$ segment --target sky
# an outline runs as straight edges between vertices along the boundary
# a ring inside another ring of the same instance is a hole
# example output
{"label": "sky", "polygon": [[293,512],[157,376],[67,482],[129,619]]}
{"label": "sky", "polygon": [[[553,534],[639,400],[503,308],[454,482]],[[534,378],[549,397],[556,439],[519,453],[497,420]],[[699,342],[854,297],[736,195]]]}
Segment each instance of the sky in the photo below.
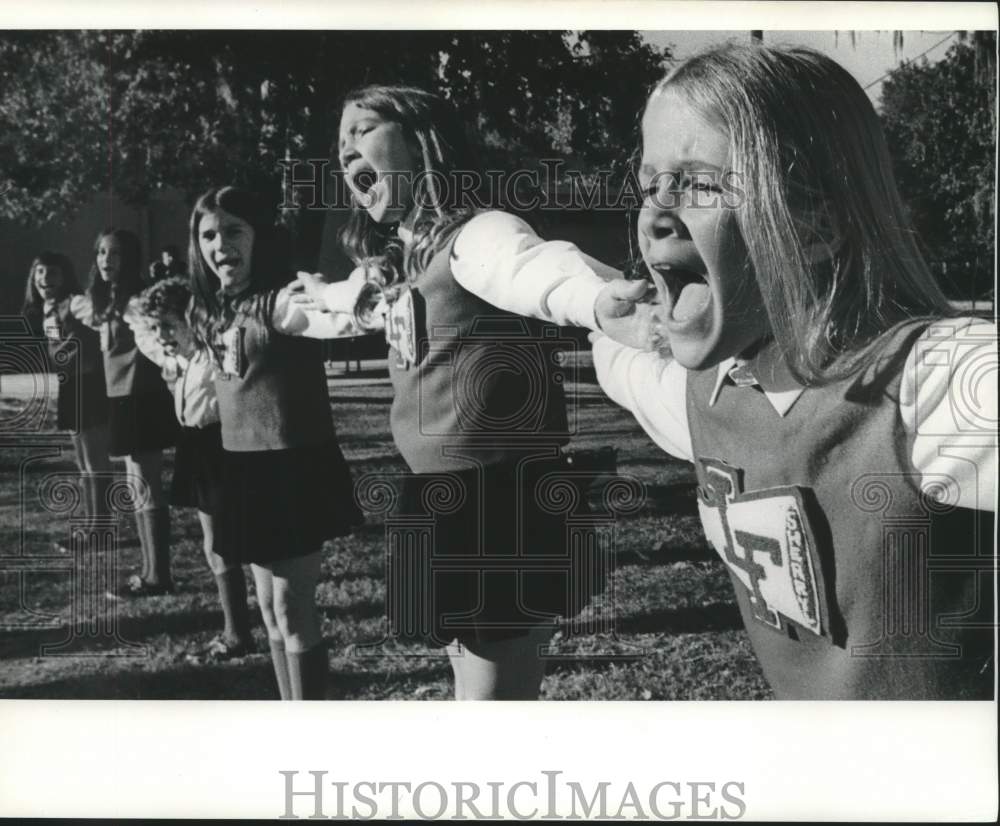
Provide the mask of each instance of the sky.
{"label": "sky", "polygon": [[[955,31],[904,31],[902,49],[894,53],[892,31],[855,31],[856,42],[852,48],[850,31],[840,31],[839,36],[833,31],[764,31],[764,42],[809,46],[829,55],[850,71],[864,88],[904,61],[913,60],[926,51],[926,59],[931,62],[941,59],[957,38]],[[749,40],[749,31],[643,31],[644,37],[655,45],[671,45],[674,57],[683,59],[704,48],[732,39]],[[877,107],[882,84],[878,82],[866,90]]]}

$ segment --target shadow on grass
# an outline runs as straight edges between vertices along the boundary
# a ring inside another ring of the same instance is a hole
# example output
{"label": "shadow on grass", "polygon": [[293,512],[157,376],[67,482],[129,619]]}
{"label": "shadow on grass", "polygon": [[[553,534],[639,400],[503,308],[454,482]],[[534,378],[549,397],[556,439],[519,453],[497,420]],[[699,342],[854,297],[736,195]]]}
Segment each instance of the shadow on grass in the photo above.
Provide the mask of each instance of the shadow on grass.
{"label": "shadow on grass", "polygon": [[[138,644],[148,637],[162,634],[173,635],[182,635],[219,630],[223,625],[221,611],[196,611],[186,610],[182,613],[158,614],[140,617],[118,617],[118,629],[121,640]],[[53,628],[0,631],[0,659],[12,659],[40,657],[42,646],[52,646],[60,644],[71,636],[68,624]],[[111,650],[116,644],[114,640],[103,636],[75,638],[68,650],[85,654],[100,654]]]}
{"label": "shadow on grass", "polygon": [[[278,700],[270,659],[265,655],[255,655],[238,663],[194,665],[185,663],[176,667],[152,671],[140,670],[122,670],[111,673],[91,673],[73,677],[63,677],[0,691],[0,697],[14,699],[219,700]],[[329,672],[326,691],[326,700],[357,699],[367,696],[390,694],[401,699],[411,692],[412,686],[447,678],[451,672],[447,662],[440,665],[404,671]]]}
{"label": "shadow on grass", "polygon": [[384,603],[379,603],[365,600],[354,603],[350,607],[340,606],[319,606],[320,614],[332,620],[348,618],[358,620],[380,618],[386,615]]}
{"label": "shadow on grass", "polygon": [[369,406],[373,405],[380,406],[391,406],[393,399],[390,395],[347,395],[333,388],[336,392],[331,397],[331,401],[334,405],[334,411],[336,415],[336,405],[355,404]]}
{"label": "shadow on grass", "polygon": [[701,544],[679,543],[662,543],[658,546],[647,550],[627,549],[615,551],[615,567],[620,568],[626,566],[649,567],[665,566],[680,562],[715,563],[722,565],[719,556],[706,546]]}
{"label": "shadow on grass", "polygon": [[741,615],[735,603],[715,603],[703,606],[691,606],[679,609],[664,609],[618,618],[615,624],[616,634],[640,634],[651,633],[684,634],[739,630],[744,627]]}
{"label": "shadow on grass", "polygon": [[35,699],[116,699],[172,700],[223,699],[252,700],[277,699],[271,662],[261,657],[253,657],[254,661],[237,664],[196,666],[185,664],[178,668],[154,671],[134,670],[118,670],[112,673],[90,673],[74,677],[62,677],[52,680],[4,690],[1,695],[8,698]]}
{"label": "shadow on grass", "polygon": [[646,508],[645,513],[660,516],[676,515],[681,516],[694,516],[698,515],[696,484],[684,482],[675,484],[655,485],[646,485]]}

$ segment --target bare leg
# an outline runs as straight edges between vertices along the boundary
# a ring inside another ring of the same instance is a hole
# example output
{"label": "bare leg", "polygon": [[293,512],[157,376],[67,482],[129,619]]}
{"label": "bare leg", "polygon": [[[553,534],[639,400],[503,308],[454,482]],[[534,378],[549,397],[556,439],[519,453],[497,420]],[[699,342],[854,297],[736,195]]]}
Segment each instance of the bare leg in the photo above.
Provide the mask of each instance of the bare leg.
{"label": "bare leg", "polygon": [[291,700],[291,691],[283,636],[274,613],[273,602],[273,583],[270,568],[254,564],[250,567],[255,580],[258,601],[267,633],[275,676],[281,700]]}
{"label": "bare leg", "polygon": [[245,646],[250,645],[250,628],[245,579],[241,565],[231,565],[222,557],[214,551],[214,529],[212,516],[206,512],[197,511],[203,534],[203,547],[207,563],[215,578],[225,622],[223,634],[228,643]]}
{"label": "bare leg", "polygon": [[489,643],[461,644],[454,640],[447,649],[455,676],[455,698],[459,700],[537,700],[545,669],[545,661],[538,653],[551,637],[556,627],[552,623],[535,627],[526,635]]}
{"label": "bare leg", "polygon": [[271,565],[274,600],[274,611],[285,645],[292,699],[324,699],[327,667],[327,651],[322,639],[320,620],[315,603],[315,591],[321,568],[321,553],[317,551],[306,556],[277,561]]}
{"label": "bare leg", "polygon": [[106,499],[106,493],[110,479],[111,463],[108,453],[109,435],[107,425],[101,425],[70,436],[75,452],[77,464],[80,471],[86,511],[91,518],[109,515],[109,508]]}
{"label": "bare leg", "polygon": [[143,553],[143,572],[139,575],[150,585],[170,585],[169,511],[166,502],[162,481],[163,455],[161,451],[150,451],[131,455],[125,458],[126,471],[134,482],[141,488],[144,484],[149,494],[148,499],[136,514],[137,528]]}

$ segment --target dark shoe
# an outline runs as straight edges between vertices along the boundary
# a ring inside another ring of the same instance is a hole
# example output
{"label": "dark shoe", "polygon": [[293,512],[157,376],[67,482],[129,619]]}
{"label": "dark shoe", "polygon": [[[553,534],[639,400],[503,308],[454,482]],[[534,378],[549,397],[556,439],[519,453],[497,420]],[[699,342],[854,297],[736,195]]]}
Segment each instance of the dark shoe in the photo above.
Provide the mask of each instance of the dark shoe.
{"label": "dark shoe", "polygon": [[162,596],[173,593],[173,585],[151,584],[137,575],[132,575],[125,584],[121,586],[115,591],[108,592],[108,596],[114,599],[130,599],[146,597]]}

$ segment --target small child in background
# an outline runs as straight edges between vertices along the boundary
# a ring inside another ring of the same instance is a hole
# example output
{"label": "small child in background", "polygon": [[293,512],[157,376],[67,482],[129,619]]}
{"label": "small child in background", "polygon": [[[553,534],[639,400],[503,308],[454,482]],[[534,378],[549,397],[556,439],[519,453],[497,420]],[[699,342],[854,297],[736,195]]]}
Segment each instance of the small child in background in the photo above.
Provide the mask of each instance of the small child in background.
{"label": "small child in background", "polygon": [[180,257],[178,248],[174,245],[165,245],[160,252],[160,258],[151,262],[149,270],[149,282],[154,283],[172,277],[186,277],[186,267]]}
{"label": "small child in background", "polygon": [[221,428],[214,384],[216,369],[208,350],[199,343],[186,318],[191,292],[184,278],[172,277],[155,283],[131,301],[126,317],[135,335],[137,346],[144,355],[163,369],[164,378],[173,385],[175,410],[181,429],[177,445],[170,501],[173,506],[196,507],[203,534],[204,553],[209,567],[215,577],[225,621],[224,630],[193,658],[197,660],[223,661],[247,655],[252,647],[245,578],[241,565],[230,565],[214,551],[214,517],[217,512],[222,484],[222,451]]}

